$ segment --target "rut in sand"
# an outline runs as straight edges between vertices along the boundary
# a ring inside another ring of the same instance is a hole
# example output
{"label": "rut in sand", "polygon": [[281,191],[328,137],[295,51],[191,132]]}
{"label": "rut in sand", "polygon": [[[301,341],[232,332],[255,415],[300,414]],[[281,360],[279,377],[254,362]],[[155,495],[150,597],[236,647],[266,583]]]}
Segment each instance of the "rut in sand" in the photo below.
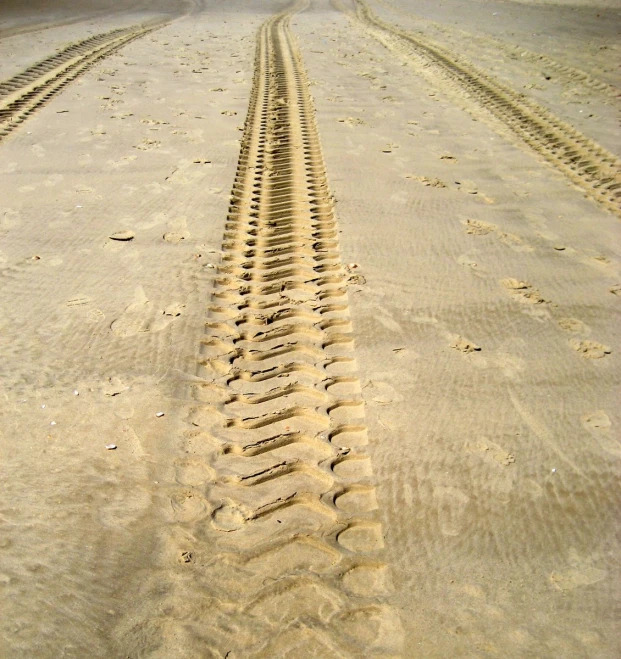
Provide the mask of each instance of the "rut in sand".
{"label": "rut in sand", "polygon": [[218,271],[206,334],[202,340],[198,374],[188,418],[186,445],[201,446],[202,458],[192,457],[191,471],[211,475],[209,479],[181,479],[187,483],[202,483],[172,503],[180,513],[175,549],[179,573],[176,592],[185,602],[194,601],[192,617],[173,606],[161,624],[159,655],[181,644],[218,656],[260,657],[293,656],[350,657],[369,656],[398,657],[403,634],[399,617],[388,601],[392,590],[389,569],[383,560],[383,536],[369,459],[364,450],[368,441],[363,402],[355,364],[347,291],[349,274],[340,262],[333,202],[328,186],[306,75],[289,27],[290,11],[271,18],[259,30],[253,87],[223,244],[223,261]]}
{"label": "rut in sand", "polygon": [[519,93],[478,69],[468,61],[421,35],[409,33],[378,18],[363,0],[356,0],[356,18],[368,33],[386,47],[417,67],[437,83],[447,84],[465,97],[473,109],[473,114],[480,116],[490,115],[522,142],[527,145],[584,191],[586,195],[621,217],[621,163],[617,157],[534,101]]}
{"label": "rut in sand", "polygon": [[82,41],[72,44],[59,52],[31,66],[0,84],[0,141],[75,79],[96,64],[132,41],[162,27],[166,23],[162,21],[152,21],[151,23],[118,29],[90,37]]}

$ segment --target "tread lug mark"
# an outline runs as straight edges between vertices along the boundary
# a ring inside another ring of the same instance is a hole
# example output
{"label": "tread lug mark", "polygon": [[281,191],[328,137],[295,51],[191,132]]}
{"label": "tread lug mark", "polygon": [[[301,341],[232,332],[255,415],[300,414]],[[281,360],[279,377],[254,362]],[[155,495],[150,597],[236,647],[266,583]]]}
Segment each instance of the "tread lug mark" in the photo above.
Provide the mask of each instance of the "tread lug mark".
{"label": "tread lug mark", "polygon": [[385,22],[374,15],[364,0],[355,0],[357,8],[356,17],[365,27],[368,33],[390,50],[411,61],[417,61],[451,82],[472,100],[511,130],[517,137],[565,175],[591,198],[621,218],[621,161],[614,155],[538,104],[479,70],[475,66],[421,35],[409,33]]}
{"label": "tread lug mark", "polygon": [[289,28],[290,11],[269,18],[259,30],[254,82],[223,242],[223,254],[197,359],[200,382],[193,382],[186,437],[196,446],[205,438],[205,472],[211,477],[200,486],[209,516],[192,522],[193,508],[183,517],[184,531],[197,545],[180,547],[176,554],[197,556],[191,563],[177,560],[178,569],[192,569],[208,601],[202,634],[210,638],[210,650],[219,655],[235,650],[242,656],[398,657],[402,635],[398,615],[388,602],[392,592],[390,570],[382,558],[383,539],[370,461],[364,450],[368,441],[360,384],[355,371],[352,329],[347,306],[346,276],[338,251],[338,232],[304,67]]}

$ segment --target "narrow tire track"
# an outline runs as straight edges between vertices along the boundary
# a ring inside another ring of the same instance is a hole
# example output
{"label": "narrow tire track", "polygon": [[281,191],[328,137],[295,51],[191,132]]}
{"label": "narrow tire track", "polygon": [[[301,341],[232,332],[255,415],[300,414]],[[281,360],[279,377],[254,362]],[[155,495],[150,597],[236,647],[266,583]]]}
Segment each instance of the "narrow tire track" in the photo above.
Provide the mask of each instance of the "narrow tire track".
{"label": "narrow tire track", "polygon": [[621,160],[541,106],[480,71],[462,58],[458,58],[437,44],[419,35],[412,35],[377,18],[363,0],[356,0],[358,20],[364,25],[368,33],[389,49],[410,60],[415,60],[450,82],[483,110],[488,112],[508,128],[524,143],[538,153],[584,191],[586,195],[621,217]]}
{"label": "narrow tire track", "polygon": [[132,41],[162,27],[165,21],[156,21],[147,24],[118,29],[97,35],[71,45],[59,52],[31,66],[0,84],[0,141],[4,138],[53,97],[60,92],[71,82],[94,65]]}

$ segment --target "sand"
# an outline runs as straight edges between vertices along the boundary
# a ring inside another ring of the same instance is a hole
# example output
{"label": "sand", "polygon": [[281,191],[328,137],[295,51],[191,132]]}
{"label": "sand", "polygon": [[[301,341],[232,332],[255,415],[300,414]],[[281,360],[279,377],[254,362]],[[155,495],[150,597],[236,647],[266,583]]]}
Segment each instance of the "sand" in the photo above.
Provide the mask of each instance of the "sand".
{"label": "sand", "polygon": [[[287,3],[105,3],[8,5],[0,20],[1,81],[78,42],[119,28],[139,30],[21,118],[0,141],[0,657],[599,657],[619,657],[619,526],[621,442],[618,429],[621,248],[614,171],[621,154],[618,119],[619,4],[372,0],[370,23],[353,0],[312,0],[309,8],[258,30]],[[539,131],[529,146],[490,103],[489,89],[467,91],[420,46],[436,47],[480,80],[504,86],[510,107],[541,107],[563,139],[586,140],[580,156],[596,166],[596,180],[566,164],[571,155],[551,154]],[[259,68],[283,72],[257,96]],[[277,58],[254,59],[258,33]],[[19,83],[36,89],[42,71]]]}

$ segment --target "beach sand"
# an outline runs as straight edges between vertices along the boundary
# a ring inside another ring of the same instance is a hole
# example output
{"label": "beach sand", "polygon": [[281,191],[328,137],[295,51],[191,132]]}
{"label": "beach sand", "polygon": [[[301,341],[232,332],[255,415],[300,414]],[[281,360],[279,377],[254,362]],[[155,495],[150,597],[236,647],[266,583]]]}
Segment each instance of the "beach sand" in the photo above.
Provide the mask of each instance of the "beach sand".
{"label": "beach sand", "polygon": [[[0,657],[20,657],[548,657],[613,659],[619,655],[621,455],[619,410],[621,257],[618,163],[621,153],[618,113],[621,4],[369,0],[369,15],[352,0],[314,0],[264,39],[283,48],[265,66],[285,71],[287,90],[266,83],[269,111],[251,123],[257,40],[263,22],[290,7],[286,2],[102,2],[11,4],[0,15],[0,80],[6,80],[80,41],[109,35],[68,54],[67,63],[127,33],[128,42],[94,61],[8,129],[0,145]],[[280,198],[313,229],[282,257],[281,300],[267,370],[252,370],[263,321],[254,291],[271,285],[273,265],[249,266],[264,234],[271,249],[277,244]],[[499,83],[511,111],[540,112],[566,151],[552,156],[542,127],[527,144],[501,110],[489,111]],[[291,187],[264,203],[270,184],[279,189],[279,129],[291,146]],[[33,89],[53,70],[51,64],[0,90],[0,104]],[[238,162],[244,127],[250,155],[260,125],[269,138],[256,163]],[[236,248],[236,226],[237,204],[247,204],[246,247]],[[596,176],[567,165],[577,139]],[[276,118],[306,103],[299,134]],[[233,277],[249,280],[250,303],[230,292]],[[240,179],[265,166],[272,162],[246,191]],[[272,372],[279,373],[276,384],[243,382]],[[316,281],[300,274],[313,257]],[[329,191],[316,171],[322,153]],[[304,166],[311,192],[298,192]],[[300,61],[307,76],[286,73]],[[297,350],[294,362],[278,355]]]}

